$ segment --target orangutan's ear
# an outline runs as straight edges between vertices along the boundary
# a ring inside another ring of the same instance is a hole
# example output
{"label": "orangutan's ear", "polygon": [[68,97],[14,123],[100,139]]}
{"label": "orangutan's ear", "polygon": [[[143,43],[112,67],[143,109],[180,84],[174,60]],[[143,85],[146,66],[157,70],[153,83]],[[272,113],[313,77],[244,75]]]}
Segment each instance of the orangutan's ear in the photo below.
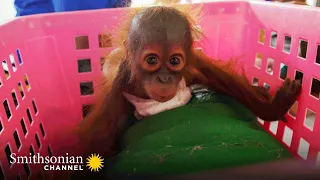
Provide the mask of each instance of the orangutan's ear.
{"label": "orangutan's ear", "polygon": [[123,43],[123,45],[125,48],[125,49],[129,48],[127,46],[127,40],[125,40],[121,43]]}

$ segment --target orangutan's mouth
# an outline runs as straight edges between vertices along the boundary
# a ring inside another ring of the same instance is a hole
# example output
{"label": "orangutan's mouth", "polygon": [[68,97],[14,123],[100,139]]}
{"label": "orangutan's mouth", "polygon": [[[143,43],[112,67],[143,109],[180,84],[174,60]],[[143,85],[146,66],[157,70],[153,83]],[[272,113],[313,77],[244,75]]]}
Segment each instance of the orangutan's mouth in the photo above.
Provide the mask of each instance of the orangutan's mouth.
{"label": "orangutan's mouth", "polygon": [[163,95],[160,95],[154,92],[150,92],[152,93],[150,94],[152,99],[159,102],[165,102],[171,100],[175,95],[176,94],[171,94],[165,95],[161,94]]}

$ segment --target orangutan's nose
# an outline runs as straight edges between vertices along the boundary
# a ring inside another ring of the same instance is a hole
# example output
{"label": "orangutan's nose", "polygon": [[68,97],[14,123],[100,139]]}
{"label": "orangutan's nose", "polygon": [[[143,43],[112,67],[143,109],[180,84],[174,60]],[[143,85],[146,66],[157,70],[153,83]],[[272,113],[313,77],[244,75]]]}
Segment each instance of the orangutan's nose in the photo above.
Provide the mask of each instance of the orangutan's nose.
{"label": "orangutan's nose", "polygon": [[169,75],[159,75],[161,76],[157,76],[157,80],[161,83],[166,84],[167,83],[171,83],[172,81],[172,77]]}

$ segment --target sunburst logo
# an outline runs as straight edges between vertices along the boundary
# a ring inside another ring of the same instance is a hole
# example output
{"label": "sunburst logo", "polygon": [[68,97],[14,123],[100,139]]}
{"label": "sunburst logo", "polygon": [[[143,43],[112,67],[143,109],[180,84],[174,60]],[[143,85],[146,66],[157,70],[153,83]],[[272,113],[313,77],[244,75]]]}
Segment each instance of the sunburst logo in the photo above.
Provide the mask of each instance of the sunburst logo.
{"label": "sunburst logo", "polygon": [[98,154],[90,154],[92,155],[88,157],[87,160],[87,165],[86,165],[89,169],[89,170],[97,172],[98,171],[101,169],[102,169],[103,165],[104,161],[103,163],[104,159]]}

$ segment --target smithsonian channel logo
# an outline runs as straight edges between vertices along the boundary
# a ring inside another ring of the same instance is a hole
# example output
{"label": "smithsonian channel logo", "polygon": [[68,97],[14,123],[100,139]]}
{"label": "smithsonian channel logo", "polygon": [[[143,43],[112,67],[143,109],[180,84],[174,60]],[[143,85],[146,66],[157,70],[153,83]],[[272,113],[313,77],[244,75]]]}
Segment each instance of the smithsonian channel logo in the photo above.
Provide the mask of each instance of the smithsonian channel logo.
{"label": "smithsonian channel logo", "polygon": [[[87,168],[92,171],[97,172],[103,168],[104,159],[98,154],[92,154],[88,157],[85,160],[83,157],[79,156],[70,156],[67,152],[65,156],[43,156],[38,153],[34,155],[30,154],[30,156],[18,156],[14,153],[13,152],[10,156],[11,160],[10,159],[11,164],[42,164],[45,166],[43,167],[45,171],[81,171]],[[85,162],[86,164],[83,163]]]}

